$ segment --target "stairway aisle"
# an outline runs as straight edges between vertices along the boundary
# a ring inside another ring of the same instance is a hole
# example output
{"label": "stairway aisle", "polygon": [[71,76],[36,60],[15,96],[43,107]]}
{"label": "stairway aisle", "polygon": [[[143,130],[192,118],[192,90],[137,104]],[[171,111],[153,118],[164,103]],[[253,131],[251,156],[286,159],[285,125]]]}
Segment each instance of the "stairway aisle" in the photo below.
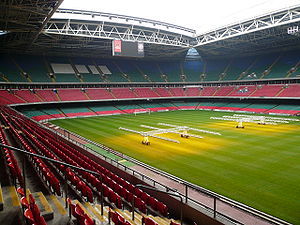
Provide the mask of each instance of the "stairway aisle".
{"label": "stairway aisle", "polygon": [[25,224],[23,220],[22,210],[20,204],[19,198],[17,194],[16,190],[14,186],[2,186],[3,204],[3,211],[0,211],[0,224],[7,225],[13,225],[20,224],[24,225]]}

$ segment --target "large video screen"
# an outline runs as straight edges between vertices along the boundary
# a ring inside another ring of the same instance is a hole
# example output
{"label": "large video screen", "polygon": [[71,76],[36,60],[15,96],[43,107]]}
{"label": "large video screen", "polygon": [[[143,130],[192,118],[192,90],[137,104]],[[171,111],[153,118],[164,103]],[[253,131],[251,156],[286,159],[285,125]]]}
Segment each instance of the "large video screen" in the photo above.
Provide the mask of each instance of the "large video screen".
{"label": "large video screen", "polygon": [[112,55],[114,56],[133,57],[144,57],[144,44],[141,42],[136,42],[117,40],[113,40],[112,43]]}

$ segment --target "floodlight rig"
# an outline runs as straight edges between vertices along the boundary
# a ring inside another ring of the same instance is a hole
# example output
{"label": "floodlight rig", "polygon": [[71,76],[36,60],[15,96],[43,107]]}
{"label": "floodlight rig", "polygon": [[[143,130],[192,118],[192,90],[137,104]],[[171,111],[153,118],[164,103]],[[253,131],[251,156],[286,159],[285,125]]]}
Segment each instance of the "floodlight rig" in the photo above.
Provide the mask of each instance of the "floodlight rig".
{"label": "floodlight rig", "polygon": [[193,128],[186,126],[181,126],[169,124],[163,123],[158,123],[158,125],[169,126],[169,127],[173,127],[185,130],[191,130],[200,132],[205,133],[216,135],[222,135],[218,132],[215,132],[201,129]]}
{"label": "floodlight rig", "polygon": [[159,134],[170,133],[179,134],[183,138],[187,138],[192,137],[201,139],[204,137],[195,134],[191,134],[187,132],[190,130],[207,133],[217,135],[222,135],[220,134],[221,133],[204,130],[189,127],[185,126],[180,126],[169,124],[162,123],[158,123],[158,125],[162,125],[172,127],[170,128],[161,128],[145,125],[139,125],[144,128],[153,129],[150,131],[145,131],[147,132],[142,131],[138,131],[126,128],[120,127],[118,128],[121,130],[129,131],[130,132],[139,134],[144,137],[143,138],[142,144],[149,145],[150,145],[149,137],[151,137],[159,139],[176,143],[181,143],[177,140],[159,136],[156,135]]}
{"label": "floodlight rig", "polygon": [[[276,121],[282,123],[289,123],[289,121],[295,121],[299,122],[300,121],[299,119],[291,118],[277,117],[273,117],[263,116],[267,121],[271,121],[275,122]],[[249,117],[249,115],[238,114],[234,114],[233,116],[238,117]],[[262,117],[260,116],[251,116],[254,117]],[[284,122],[285,121],[287,122]]]}
{"label": "floodlight rig", "polygon": [[163,129],[155,127],[144,125],[140,125],[140,126],[145,128],[154,129],[153,131],[149,131],[148,133],[162,134],[163,133],[171,133],[180,134],[181,137],[186,138],[192,137],[199,138],[199,139],[204,138],[201,136],[192,134],[188,134],[187,131],[189,130],[185,129],[188,127],[178,127],[166,129]]}
{"label": "floodlight rig", "polygon": [[[232,116],[214,117],[210,117],[210,119],[214,119],[228,121],[235,121],[238,123],[236,127],[237,128],[244,128],[243,123],[244,122],[254,123],[262,125],[267,125],[265,124],[272,125],[276,125],[279,123],[289,123],[289,119],[283,118],[274,117],[258,116],[243,115],[239,114],[235,114]],[[291,120],[294,121],[298,121],[296,120]]]}
{"label": "floodlight rig", "polygon": [[143,139],[142,144],[149,145],[150,145],[150,142],[148,137],[151,137],[163,140],[172,142],[177,143],[181,143],[178,141],[173,139],[157,136],[153,134],[146,132],[138,131],[126,128],[120,127],[118,128],[121,130],[123,130],[128,131],[134,133],[141,134],[139,135],[143,136]]}

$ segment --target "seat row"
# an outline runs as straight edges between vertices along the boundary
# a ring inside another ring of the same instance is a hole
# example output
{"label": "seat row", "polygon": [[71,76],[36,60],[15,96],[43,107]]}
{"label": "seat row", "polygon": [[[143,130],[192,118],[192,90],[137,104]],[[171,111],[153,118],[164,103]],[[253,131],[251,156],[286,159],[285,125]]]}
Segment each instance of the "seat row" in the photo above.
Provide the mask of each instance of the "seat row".
{"label": "seat row", "polygon": [[[28,200],[23,194],[20,201],[24,212],[24,216],[26,219],[26,223],[32,225],[47,225],[47,224],[43,216],[41,216],[40,210],[36,203],[34,198],[31,193],[30,195],[29,193]],[[20,195],[20,193],[24,194],[24,192],[19,192]]]}
{"label": "seat row", "polygon": [[[36,171],[40,176],[46,183],[50,188],[52,192],[58,194],[56,195],[61,195],[61,190],[59,181],[50,169],[45,163],[42,159],[35,157],[28,157],[28,158],[32,163]],[[18,129],[16,129],[16,127],[13,122],[13,118],[9,123],[9,120],[5,117],[6,122],[10,124],[10,129],[12,134],[15,138],[21,145],[27,151],[32,153],[37,154],[37,153],[34,149],[31,143],[26,140],[23,136],[24,133],[20,133]]]}
{"label": "seat row", "polygon": [[70,212],[71,210],[71,215],[75,217],[77,221],[77,225],[93,225],[95,224],[94,220],[87,215],[79,204],[76,204],[71,201],[72,200],[68,198],[67,201],[69,206]]}
{"label": "seat row", "polygon": [[109,224],[111,220],[115,225],[131,225],[131,223],[125,220],[124,217],[119,214],[119,213],[109,210],[108,214]]}
{"label": "seat row", "polygon": [[58,89],[54,91],[50,89],[36,90],[34,94],[29,90],[13,90],[15,91],[0,90],[0,105],[22,103],[45,102],[68,101],[82,101],[107,99],[145,98],[171,97],[175,96],[177,97],[196,96],[230,96],[273,97],[299,97],[300,91],[300,84],[291,84],[288,86],[281,84],[278,85],[247,85],[239,86],[235,85],[229,86],[211,86],[195,87],[177,88],[173,87],[167,88],[150,88],[146,87],[140,88],[112,88],[108,89],[100,88],[87,88],[84,92],[80,89],[76,88],[70,89]]}
{"label": "seat row", "polygon": [[[32,143],[36,146],[39,151],[38,153],[44,155],[48,157],[57,160],[61,160],[58,158],[51,152],[47,149],[46,145],[41,144],[41,143],[37,140],[42,138],[40,135],[36,134],[33,136],[32,129],[30,133],[28,129],[26,129],[26,125],[24,126],[18,126],[18,129],[20,129],[26,138]],[[84,183],[74,174],[70,175],[72,176],[67,176],[72,185],[78,189],[82,194],[82,195],[87,197],[90,202],[92,202],[93,201],[92,192],[88,186]],[[48,171],[47,170],[48,167],[43,163],[43,165],[39,164],[38,165],[39,167],[43,167],[39,170],[43,172],[44,177],[48,178],[49,183],[51,188],[59,195],[60,195],[60,185],[58,180],[53,174]],[[17,140],[20,140],[22,144],[26,149],[27,150],[36,153],[33,149],[33,146],[28,143],[30,142],[27,141],[17,132],[15,132],[15,136],[17,137]],[[57,167],[59,168],[62,175],[65,174],[69,174],[66,167]],[[11,122],[11,126],[13,127],[12,123],[13,124],[20,124],[13,121],[16,119],[12,119]],[[16,129],[12,129],[14,130],[16,131]],[[52,167],[54,170],[53,166]]]}
{"label": "seat row", "polygon": [[[61,161],[80,167],[80,166],[65,153],[60,149],[56,148],[53,144],[50,139],[47,140],[37,133],[35,133],[36,138],[31,137],[32,140],[40,150],[42,154],[50,158]],[[82,196],[87,198],[88,202],[93,202],[93,193],[90,187],[80,178],[76,172],[69,168],[67,168],[63,166],[60,166],[56,168],[58,168],[63,176],[65,176],[66,179],[70,181],[74,188],[81,192]],[[30,126],[25,125],[27,129],[24,129],[24,133],[30,134],[30,132],[34,132]],[[46,149],[50,147],[50,150]]]}
{"label": "seat row", "polygon": [[[10,149],[4,148],[3,149],[4,154],[5,152],[5,157],[7,165],[9,169],[11,176],[21,184],[23,184],[23,178],[20,167],[19,166],[13,153]],[[8,142],[6,138],[3,130],[1,126],[0,128],[0,143],[7,145],[8,145]],[[1,116],[2,118],[2,114],[1,112]]]}
{"label": "seat row", "polygon": [[160,225],[157,223],[152,219],[148,217],[142,217],[142,225]]}

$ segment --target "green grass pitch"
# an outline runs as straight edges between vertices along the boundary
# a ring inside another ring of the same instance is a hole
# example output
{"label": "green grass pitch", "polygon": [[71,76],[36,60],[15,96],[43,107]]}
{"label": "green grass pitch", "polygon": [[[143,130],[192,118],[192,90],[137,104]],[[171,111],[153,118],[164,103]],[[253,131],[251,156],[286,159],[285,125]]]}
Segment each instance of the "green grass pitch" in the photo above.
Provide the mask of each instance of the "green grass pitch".
{"label": "green grass pitch", "polygon": [[[293,122],[289,124],[271,125],[263,125],[244,123],[246,129],[235,129],[236,122],[216,120],[210,120],[211,116],[233,115],[233,113],[188,110],[188,111],[159,112],[150,114],[128,115],[121,115],[70,119],[53,121],[53,123],[94,141],[101,143],[150,165],[165,171],[183,179],[238,201],[295,224],[299,224],[300,218],[300,122]],[[190,126],[196,128],[220,132],[223,136],[218,136],[195,132],[190,133],[201,135],[203,139],[190,138],[184,139],[175,134],[164,134],[163,136],[179,140],[180,144],[168,142],[150,137],[151,146],[141,145],[142,138],[140,135],[119,130],[119,126],[137,130],[145,131],[150,130],[139,126],[142,124],[152,126],[163,127],[156,124],[160,122]]]}

